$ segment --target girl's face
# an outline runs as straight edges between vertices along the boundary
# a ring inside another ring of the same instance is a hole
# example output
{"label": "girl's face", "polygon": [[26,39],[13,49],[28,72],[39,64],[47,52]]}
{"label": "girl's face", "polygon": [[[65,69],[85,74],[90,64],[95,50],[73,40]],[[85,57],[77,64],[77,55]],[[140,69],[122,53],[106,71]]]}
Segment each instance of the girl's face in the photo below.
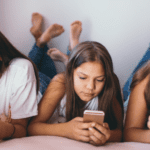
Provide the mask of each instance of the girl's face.
{"label": "girl's face", "polygon": [[74,89],[76,93],[80,98],[82,101],[87,102],[89,101],[98,95],[102,90],[104,86],[105,82],[105,71],[102,64],[96,61],[92,62],[86,62],[81,65],[74,70]]}

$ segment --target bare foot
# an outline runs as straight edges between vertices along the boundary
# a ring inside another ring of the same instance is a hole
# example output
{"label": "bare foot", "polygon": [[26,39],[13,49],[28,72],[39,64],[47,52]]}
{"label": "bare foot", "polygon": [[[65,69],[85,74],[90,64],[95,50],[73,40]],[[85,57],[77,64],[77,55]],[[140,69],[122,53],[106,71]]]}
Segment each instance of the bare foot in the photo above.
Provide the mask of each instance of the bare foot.
{"label": "bare foot", "polygon": [[67,55],[63,53],[59,50],[55,48],[52,48],[47,51],[47,55],[51,57],[54,61],[60,61],[64,63],[66,66],[68,62],[68,56]]}
{"label": "bare foot", "polygon": [[33,25],[30,29],[31,34],[35,37],[36,41],[42,34],[42,22],[43,18],[41,14],[37,13],[33,13],[32,16],[32,25]]}
{"label": "bare foot", "polygon": [[79,43],[79,39],[82,29],[82,22],[78,21],[74,21],[70,26],[70,50],[71,50]]}
{"label": "bare foot", "polygon": [[49,40],[57,36],[58,36],[64,32],[64,30],[63,26],[56,24],[54,24],[52,25],[38,38],[37,42],[37,46],[42,47],[43,47],[43,44],[44,46],[47,42],[51,41]]}

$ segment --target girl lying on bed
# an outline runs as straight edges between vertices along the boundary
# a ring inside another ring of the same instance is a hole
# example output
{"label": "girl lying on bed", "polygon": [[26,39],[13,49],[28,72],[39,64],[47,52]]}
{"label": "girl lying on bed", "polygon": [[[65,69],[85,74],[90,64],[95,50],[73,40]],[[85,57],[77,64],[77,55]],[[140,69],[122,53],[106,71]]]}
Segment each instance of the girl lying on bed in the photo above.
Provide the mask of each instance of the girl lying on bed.
{"label": "girl lying on bed", "polygon": [[22,137],[26,136],[26,131],[28,120],[29,117],[37,115],[37,95],[39,83],[38,79],[38,75],[36,67],[29,58],[24,55],[17,50],[7,39],[0,31],[0,100],[0,139],[5,139]]}
{"label": "girl lying on bed", "polygon": [[149,103],[150,97],[149,91],[150,89],[150,60],[148,60],[134,75],[132,80],[131,87],[131,91],[129,101],[126,118],[125,124],[124,135],[124,140],[126,141],[141,142],[146,143],[150,143],[150,130],[148,130],[147,127],[150,129],[150,116],[149,118],[150,112],[150,101]]}
{"label": "girl lying on bed", "polygon": [[[121,141],[122,137],[123,119],[123,108],[122,99],[121,95],[119,82],[117,77],[113,71],[113,67],[112,60],[106,48],[101,44],[97,42],[91,42],[89,41],[78,44],[79,37],[81,32],[81,22],[77,22],[71,24],[70,41],[71,48],[72,50],[66,68],[66,72],[57,75],[52,79],[39,104],[38,115],[32,119],[28,127],[28,131],[29,135],[47,135],[60,136],[72,139],[90,143],[94,145],[102,145],[109,141]],[[96,110],[103,110],[105,113],[105,119],[103,125],[100,125],[95,122],[83,123],[83,112],[85,109]],[[55,51],[48,51],[49,55],[54,54]],[[60,123],[54,123],[53,119],[56,121]],[[78,45],[73,49],[72,49],[77,43]],[[66,120],[62,120],[61,116]],[[57,116],[58,118],[52,118]]]}
{"label": "girl lying on bed", "polygon": [[58,56],[61,58],[57,59],[65,63],[66,59],[67,61],[66,55],[62,55],[60,51],[53,49],[49,50],[49,55],[46,54],[48,47],[44,45],[53,38],[59,35],[64,32],[63,26],[56,24],[51,25],[43,34],[41,30],[42,26],[42,16],[37,13],[33,13],[32,18],[32,22],[33,26],[30,30],[36,41],[29,54],[29,58],[21,53],[8,41],[4,35],[0,31],[0,87],[1,85],[0,92],[1,99],[0,110],[0,139],[6,139],[22,137],[26,136],[26,130],[29,118],[38,114],[37,105],[46,89],[49,83],[51,78],[56,74],[56,69],[53,60],[48,56],[50,55],[54,59]]}

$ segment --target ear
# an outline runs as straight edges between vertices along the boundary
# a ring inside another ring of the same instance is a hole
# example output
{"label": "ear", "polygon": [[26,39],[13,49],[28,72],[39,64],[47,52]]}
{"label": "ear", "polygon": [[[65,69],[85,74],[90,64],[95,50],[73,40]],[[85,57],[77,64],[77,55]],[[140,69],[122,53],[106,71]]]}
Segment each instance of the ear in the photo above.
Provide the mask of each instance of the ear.
{"label": "ear", "polygon": [[2,61],[2,57],[0,55],[0,61]]}

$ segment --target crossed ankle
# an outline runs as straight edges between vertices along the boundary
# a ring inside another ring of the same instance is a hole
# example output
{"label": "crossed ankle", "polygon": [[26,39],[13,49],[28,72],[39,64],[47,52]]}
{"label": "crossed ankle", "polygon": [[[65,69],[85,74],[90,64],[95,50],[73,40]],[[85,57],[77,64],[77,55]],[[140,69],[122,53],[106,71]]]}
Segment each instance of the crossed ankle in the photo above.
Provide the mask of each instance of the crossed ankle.
{"label": "crossed ankle", "polygon": [[44,47],[47,43],[48,42],[43,42],[42,40],[42,43],[40,38],[39,37],[36,41],[36,45],[41,48],[45,48]]}
{"label": "crossed ankle", "polygon": [[72,41],[70,45],[71,51],[78,43],[79,45],[79,41],[74,41],[73,42]]}

